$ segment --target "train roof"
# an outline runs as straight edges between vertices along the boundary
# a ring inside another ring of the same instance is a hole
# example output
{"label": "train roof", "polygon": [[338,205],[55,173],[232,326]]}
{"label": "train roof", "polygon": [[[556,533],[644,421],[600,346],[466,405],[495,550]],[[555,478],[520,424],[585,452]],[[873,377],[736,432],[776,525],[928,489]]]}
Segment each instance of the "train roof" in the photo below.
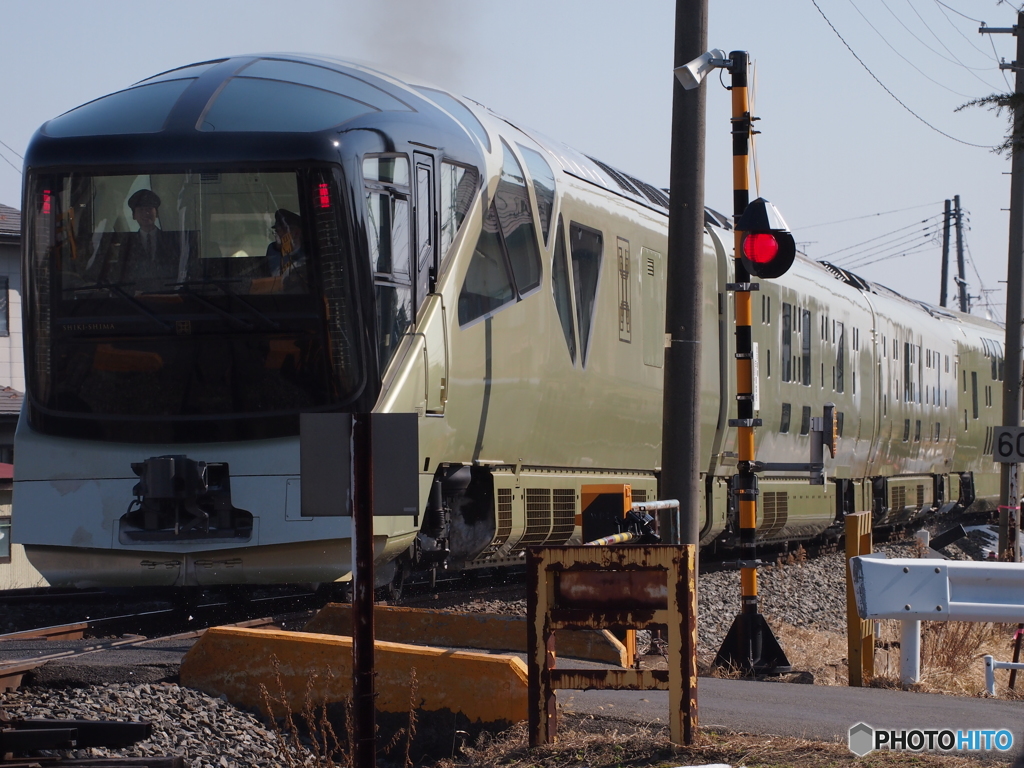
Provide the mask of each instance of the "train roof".
{"label": "train roof", "polygon": [[[476,113],[484,113],[515,128],[540,145],[567,174],[668,216],[669,192],[536,131],[523,128],[474,101],[410,78],[402,79],[365,64],[332,57],[290,53],[267,53],[234,56],[192,63],[148,77],[120,90],[76,107],[42,125],[26,154],[26,166],[80,165],[83,156],[98,164],[117,163],[130,156],[135,162],[158,163],[257,159],[264,154],[283,152],[280,134],[290,134],[287,146],[294,156],[331,161],[337,158],[322,135],[356,128],[369,122],[437,124],[438,109],[486,152],[492,152],[492,140]],[[705,223],[731,230],[731,218],[706,207]],[[452,150],[450,136],[443,146]]]}

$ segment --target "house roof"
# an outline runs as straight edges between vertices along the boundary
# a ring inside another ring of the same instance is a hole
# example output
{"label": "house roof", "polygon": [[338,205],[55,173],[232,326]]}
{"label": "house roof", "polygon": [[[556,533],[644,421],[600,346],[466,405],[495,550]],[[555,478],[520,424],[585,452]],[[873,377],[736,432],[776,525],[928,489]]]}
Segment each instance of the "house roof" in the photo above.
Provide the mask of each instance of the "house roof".
{"label": "house roof", "polygon": [[24,398],[24,394],[8,386],[0,387],[0,415],[9,414],[20,414],[21,409]]}
{"label": "house roof", "polygon": [[0,239],[5,240],[15,240],[20,239],[21,229],[21,213],[16,209],[6,205],[0,204]]}

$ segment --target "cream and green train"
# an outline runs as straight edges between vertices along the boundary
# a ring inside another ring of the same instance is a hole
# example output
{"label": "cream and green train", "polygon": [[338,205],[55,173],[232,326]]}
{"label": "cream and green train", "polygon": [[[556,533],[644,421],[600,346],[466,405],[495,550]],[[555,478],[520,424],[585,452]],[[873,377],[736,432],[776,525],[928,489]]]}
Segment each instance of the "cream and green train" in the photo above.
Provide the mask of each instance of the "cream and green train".
{"label": "cream and green train", "polygon": [[[330,582],[348,575],[350,519],[303,514],[299,481],[300,412],[414,412],[419,416],[420,515],[374,520],[380,579],[398,579],[413,567],[477,568],[520,563],[526,546],[579,541],[582,485],[629,483],[635,500],[659,497],[667,230],[667,193],[449,94],[349,63],[298,56],[257,55],[202,62],[155,76],[59,116],[40,127],[26,155],[23,310],[29,387],[17,437],[13,535],[51,584],[85,586]],[[843,512],[870,509],[881,527],[996,496],[998,473],[989,455],[999,407],[1002,330],[992,323],[917,303],[837,269],[799,258],[788,274],[755,294],[754,335],[760,359],[758,458],[776,463],[808,460],[810,416],[831,400],[841,413],[842,440],[823,487],[798,474],[762,475],[758,528],[761,541],[797,541],[835,533]],[[706,491],[700,512],[702,544],[729,547],[737,533],[728,482],[736,466],[735,431],[727,426],[735,396],[729,223],[709,210],[704,255],[701,465]]]}

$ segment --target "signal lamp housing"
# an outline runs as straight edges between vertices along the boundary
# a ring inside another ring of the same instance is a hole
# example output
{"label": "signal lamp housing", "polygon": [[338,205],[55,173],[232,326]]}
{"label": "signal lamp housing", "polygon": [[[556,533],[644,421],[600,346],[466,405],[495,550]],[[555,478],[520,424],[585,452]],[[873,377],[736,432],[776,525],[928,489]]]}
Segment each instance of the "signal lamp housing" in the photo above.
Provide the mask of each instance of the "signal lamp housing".
{"label": "signal lamp housing", "polygon": [[736,229],[742,233],[740,256],[748,272],[752,275],[762,278],[777,278],[784,274],[791,266],[795,258],[795,241],[780,213],[770,202],[762,198],[758,198],[748,204],[736,224]]}

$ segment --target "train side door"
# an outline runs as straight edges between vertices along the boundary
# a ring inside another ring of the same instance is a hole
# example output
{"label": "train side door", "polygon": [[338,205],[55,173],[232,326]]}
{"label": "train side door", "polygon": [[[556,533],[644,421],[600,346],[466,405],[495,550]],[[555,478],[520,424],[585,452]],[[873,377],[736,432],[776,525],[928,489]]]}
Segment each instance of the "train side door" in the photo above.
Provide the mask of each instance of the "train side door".
{"label": "train side door", "polygon": [[433,283],[437,273],[437,248],[435,232],[435,210],[434,161],[432,156],[424,153],[414,152],[414,177],[415,189],[414,193],[416,232],[417,305],[422,306],[424,299],[433,289]]}
{"label": "train side door", "polygon": [[447,331],[447,318],[441,295],[433,292],[439,265],[439,257],[436,232],[436,203],[434,158],[427,153],[414,152],[414,215],[416,227],[416,287],[419,312],[417,330],[423,341],[424,370],[426,390],[426,413],[430,415],[443,415],[447,398],[448,366]]}

